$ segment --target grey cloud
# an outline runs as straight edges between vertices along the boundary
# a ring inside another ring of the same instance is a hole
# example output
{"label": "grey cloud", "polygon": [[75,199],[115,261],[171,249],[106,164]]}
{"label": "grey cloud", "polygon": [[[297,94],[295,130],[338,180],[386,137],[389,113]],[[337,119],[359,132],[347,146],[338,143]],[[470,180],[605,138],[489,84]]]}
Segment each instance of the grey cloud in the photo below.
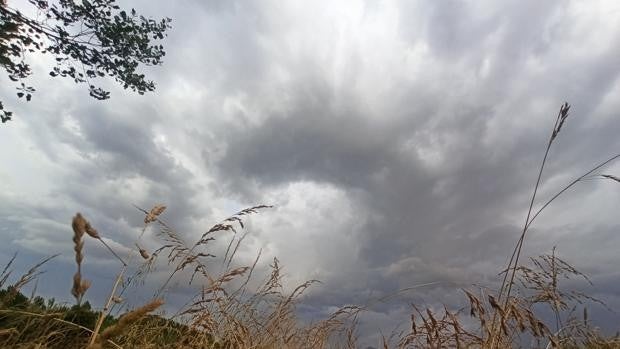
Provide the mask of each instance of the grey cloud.
{"label": "grey cloud", "polygon": [[[356,203],[356,214],[366,224],[353,235],[359,270],[365,269],[368,280],[382,280],[382,274],[393,269],[393,278],[372,285],[385,292],[402,285],[394,280],[444,280],[461,283],[471,280],[493,280],[517,237],[551,123],[563,97],[574,104],[570,122],[554,148],[544,183],[562,173],[579,174],[607,155],[602,149],[618,149],[617,137],[612,136],[613,128],[592,126],[592,117],[599,102],[616,83],[617,70],[610,60],[619,45],[612,45],[600,55],[584,58],[580,70],[590,72],[572,75],[574,60],[568,56],[565,61],[544,63],[558,73],[550,76],[533,73],[527,65],[528,60],[559,59],[571,51],[561,51],[556,57],[557,42],[566,42],[562,33],[570,24],[559,4],[551,4],[545,9],[520,6],[517,11],[500,11],[487,21],[475,22],[473,9],[438,8],[432,9],[425,37],[417,35],[415,40],[428,40],[436,58],[459,58],[457,62],[445,61],[447,69],[478,69],[486,54],[493,59],[493,70],[469,91],[452,91],[443,99],[439,90],[424,91],[414,82],[399,81],[398,89],[410,98],[401,100],[389,111],[396,111],[397,118],[382,118],[355,106],[365,97],[339,93],[338,88],[320,77],[301,78],[294,87],[287,90],[288,114],[268,115],[261,124],[236,125],[226,152],[217,163],[221,181],[228,183],[230,193],[249,200],[260,200],[261,193],[288,182],[313,181],[342,188]],[[425,144],[445,157],[435,169],[419,152]],[[528,244],[527,253],[547,252],[555,241],[544,239]],[[518,118],[540,126],[512,129],[510,118]],[[512,107],[491,107],[498,96],[510,99]],[[550,107],[543,110],[527,101],[533,98],[543,98]],[[483,42],[497,31],[499,43]],[[491,120],[507,126],[499,129],[488,127]],[[495,145],[484,140],[499,138],[502,143]],[[502,139],[513,138],[518,141],[504,145]],[[536,233],[537,239],[551,228],[547,227]],[[418,147],[407,147],[407,141],[413,141]],[[533,87],[528,91],[521,89],[520,84]],[[366,68],[354,65],[361,75]],[[553,84],[544,84],[544,79],[555,80]],[[338,278],[345,286],[348,279]],[[568,202],[576,197],[568,194]],[[506,89],[499,95],[496,89]],[[435,104],[448,105],[440,109]]]}

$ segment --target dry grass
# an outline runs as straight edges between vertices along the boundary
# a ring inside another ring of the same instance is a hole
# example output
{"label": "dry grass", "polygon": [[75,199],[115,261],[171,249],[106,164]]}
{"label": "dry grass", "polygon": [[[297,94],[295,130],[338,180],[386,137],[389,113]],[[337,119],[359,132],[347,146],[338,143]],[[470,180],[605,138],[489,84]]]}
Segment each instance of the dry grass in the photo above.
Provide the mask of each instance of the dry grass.
{"label": "dry grass", "polygon": [[122,334],[129,329],[130,326],[146,316],[149,313],[154,311],[164,303],[162,299],[155,299],[150,302],[122,316],[116,324],[109,327],[104,331],[101,334],[97,339],[95,343],[90,345],[89,348],[94,349],[102,348],[102,343],[105,343]]}
{"label": "dry grass", "polygon": [[[144,225],[136,240],[129,246],[136,246],[126,258],[122,258],[105,242],[100,233],[79,213],[72,219],[73,243],[77,268],[70,291],[80,306],[91,283],[82,277],[85,260],[84,238],[88,236],[99,241],[121,265],[106,302],[90,325],[84,326],[67,319],[63,312],[38,312],[10,307],[20,289],[40,274],[39,268],[53,257],[40,262],[10,286],[6,287],[15,255],[0,274],[0,287],[8,290],[1,300],[0,319],[0,347],[23,348],[159,348],[296,348],[358,348],[357,325],[367,307],[361,306],[344,306],[322,320],[308,324],[298,318],[297,307],[305,291],[318,281],[310,280],[286,292],[281,265],[276,258],[270,265],[270,272],[261,283],[256,281],[256,267],[260,257],[260,252],[252,265],[236,265],[235,257],[246,235],[239,232],[245,228],[244,219],[271,206],[261,205],[242,210],[199,234],[195,242],[188,244],[162,217],[167,207],[159,204],[148,210],[138,208],[144,215]],[[410,325],[406,331],[389,337],[382,336],[381,347],[386,348],[474,348],[545,347],[564,348],[620,348],[620,341],[617,337],[605,338],[592,325],[587,312],[587,305],[601,302],[583,293],[563,289],[559,283],[567,278],[580,279],[589,284],[588,278],[557,255],[554,248],[550,254],[531,258],[527,265],[519,263],[525,238],[533,222],[552,202],[577,183],[591,179],[601,179],[620,182],[617,176],[596,173],[620,155],[609,158],[573,181],[535,210],[537,195],[550,149],[559,135],[569,115],[570,106],[564,103],[558,113],[537,178],[523,230],[515,246],[508,264],[500,274],[499,289],[482,288],[477,290],[463,289],[464,308],[445,307],[438,309],[412,304]],[[185,304],[166,317],[150,314],[159,308],[172,289],[173,280],[197,291]],[[116,306],[127,306],[123,297],[130,288],[138,288],[143,293],[154,294],[153,300],[124,314],[115,323],[104,325]],[[157,268],[168,268],[168,274],[155,290],[142,289],[147,279],[155,277]],[[230,238],[222,258],[218,261],[212,251],[214,240]],[[141,240],[149,227],[157,229],[158,247]],[[553,315],[552,321],[543,321],[540,310]],[[575,314],[579,308],[583,311],[579,319]],[[127,270],[134,270],[130,276],[126,276]]]}
{"label": "dry grass", "polygon": [[82,279],[81,268],[82,262],[84,257],[83,252],[84,243],[83,238],[86,228],[87,221],[78,212],[72,222],[72,226],[74,233],[73,239],[75,255],[75,259],[77,266],[77,270],[73,278],[73,285],[70,293],[75,297],[78,304],[80,304],[83,297],[91,285],[90,281]]}

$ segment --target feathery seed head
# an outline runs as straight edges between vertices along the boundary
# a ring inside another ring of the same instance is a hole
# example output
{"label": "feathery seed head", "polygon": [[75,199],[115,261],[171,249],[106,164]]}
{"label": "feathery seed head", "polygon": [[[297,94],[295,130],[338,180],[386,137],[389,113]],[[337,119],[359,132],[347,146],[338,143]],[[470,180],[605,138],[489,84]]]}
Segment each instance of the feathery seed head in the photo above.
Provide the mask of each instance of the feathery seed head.
{"label": "feathery seed head", "polygon": [[162,214],[166,208],[166,206],[160,204],[156,204],[150,211],[147,215],[144,220],[144,223],[147,224],[153,222],[157,220],[158,216]]}

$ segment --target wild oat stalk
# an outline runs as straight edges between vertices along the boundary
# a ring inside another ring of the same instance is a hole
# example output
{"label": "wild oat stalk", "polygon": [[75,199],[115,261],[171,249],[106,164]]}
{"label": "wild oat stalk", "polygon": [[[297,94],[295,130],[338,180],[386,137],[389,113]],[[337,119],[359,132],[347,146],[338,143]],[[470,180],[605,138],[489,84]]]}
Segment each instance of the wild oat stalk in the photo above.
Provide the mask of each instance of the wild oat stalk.
{"label": "wild oat stalk", "polygon": [[[7,293],[6,298],[1,301],[9,302],[9,301],[18,294],[22,287],[34,280],[44,272],[39,269],[43,265],[60,254],[56,254],[46,258],[42,260],[29,269],[26,273],[21,276],[17,282],[7,288],[9,292]],[[16,254],[13,257],[4,269],[3,274],[7,271],[10,266],[15,258]],[[7,279],[11,272],[8,272],[2,279],[3,282],[6,281],[5,276]]]}
{"label": "wild oat stalk", "polygon": [[[582,277],[589,283],[587,277],[563,260],[557,257],[554,249],[551,253],[530,259],[530,266],[519,265],[516,279],[521,291],[519,296],[512,296],[507,304],[501,303],[493,295],[481,290],[479,295],[465,289],[462,289],[469,302],[469,309],[460,309],[452,312],[445,306],[439,311],[428,308],[422,309],[414,305],[411,317],[411,328],[407,334],[400,337],[398,348],[489,348],[493,345],[502,348],[509,348],[514,346],[520,334],[525,333],[539,341],[547,341],[556,349],[561,341],[567,342],[571,339],[563,336],[560,331],[553,333],[545,323],[536,316],[533,308],[539,304],[548,305],[557,315],[557,323],[561,325],[560,312],[569,309],[571,305],[580,304],[585,301],[601,302],[580,292],[568,292],[560,289],[559,280],[574,277]],[[587,316],[584,312],[583,326],[577,326],[569,321],[563,328],[570,326],[587,332]],[[466,313],[478,322],[477,326],[463,322]]]}
{"label": "wild oat stalk", "polygon": [[506,305],[510,294],[512,286],[522,247],[527,230],[530,223],[530,216],[531,216],[538,189],[540,185],[543,172],[550,149],[554,141],[558,135],[565,121],[569,114],[570,106],[568,103],[564,103],[560,108],[554,125],[553,130],[547,145],[541,166],[540,166],[538,175],[531,199],[522,233],[514,249],[508,264],[508,270],[512,270],[510,273],[510,282],[506,283],[508,273],[505,274],[499,294],[499,299],[502,300],[502,296],[506,293],[505,300]]}
{"label": "wild oat stalk", "polygon": [[77,304],[80,305],[83,297],[87,290],[90,288],[91,282],[87,280],[82,280],[81,265],[84,257],[83,252],[84,243],[83,239],[86,229],[86,220],[82,217],[80,213],[77,213],[72,222],[72,226],[74,233],[73,239],[75,255],[75,259],[77,266],[77,270],[73,277],[73,287],[72,285],[71,293],[76,299]]}
{"label": "wild oat stalk", "polygon": [[[582,175],[578,177],[562,189],[544,204],[534,214],[533,209],[543,172],[551,146],[560,132],[569,114],[570,105],[564,103],[560,108],[550,137],[544,155],[530,202],[522,232],[518,241],[514,248],[504,275],[500,289],[498,298],[506,307],[510,299],[511,292],[515,281],[515,277],[526,233],[533,222],[540,214],[544,209],[569,189],[579,182],[585,180],[589,176],[603,167],[619,158],[620,158],[620,153],[604,161]],[[496,317],[493,320],[491,348],[495,348],[495,337],[498,332],[497,328]],[[601,177],[617,181],[617,177],[609,175],[600,175]]]}
{"label": "wild oat stalk", "polygon": [[17,256],[17,252],[15,252],[8,262],[5,265],[5,266],[0,274],[0,288],[2,288],[12,273],[11,266],[15,260]]}
{"label": "wild oat stalk", "polygon": [[[559,285],[560,279],[569,279],[576,277],[584,279],[588,284],[593,285],[587,276],[556,255],[554,246],[550,254],[542,255],[535,258],[529,258],[533,267],[523,266],[518,266],[519,282],[523,290],[527,290],[532,294],[527,297],[528,302],[533,305],[539,303],[548,304],[555,316],[556,323],[556,327],[555,331],[559,331],[565,325],[562,320],[561,316],[561,312],[569,309],[569,302],[582,304],[585,301],[591,301],[606,306],[603,302],[584,293],[575,291],[567,292],[561,289]],[[587,311],[583,317],[587,320]]]}
{"label": "wild oat stalk", "polygon": [[102,348],[101,343],[110,340],[114,337],[118,336],[128,330],[129,326],[142,318],[149,313],[154,311],[162,305],[164,301],[160,299],[155,299],[141,307],[134,310],[122,316],[116,324],[103,331],[97,342],[91,343],[89,345],[89,349],[98,349]]}
{"label": "wild oat stalk", "polygon": [[157,220],[162,226],[162,234],[169,243],[161,247],[152,254],[156,257],[161,252],[165,250],[169,250],[168,259],[169,264],[175,263],[176,267],[155,294],[155,298],[158,298],[165,290],[169,283],[178,272],[185,269],[189,266],[194,266],[194,270],[192,276],[192,281],[196,274],[200,274],[212,283],[216,281],[208,273],[205,265],[201,261],[202,258],[211,257],[215,256],[209,253],[196,252],[197,249],[205,246],[215,239],[213,235],[219,232],[230,231],[237,233],[234,223],[237,223],[241,228],[245,228],[241,217],[248,215],[257,213],[261,209],[274,207],[267,205],[259,205],[244,209],[229,217],[220,223],[213,226],[200,236],[200,237],[192,246],[188,248],[178,235],[168,225],[161,221]]}
{"label": "wild oat stalk", "polygon": [[[82,280],[81,269],[81,264],[83,260],[83,245],[84,247],[83,237],[85,234],[101,242],[123,265],[123,271],[126,269],[127,265],[111,248],[101,237],[99,233],[92,226],[80,213],[77,213],[72,222],[72,226],[74,233],[73,239],[74,245],[74,250],[76,254],[77,271],[74,276],[73,281],[73,286],[71,292],[76,298],[78,305],[81,303],[82,298],[87,290],[91,285],[90,281]],[[104,308],[99,317],[91,338],[91,344],[93,343],[96,337],[104,318],[104,314],[109,306],[113,294],[112,294],[108,300]],[[114,293],[122,273],[121,273],[115,282],[112,293],[113,293]]]}
{"label": "wild oat stalk", "polygon": [[114,296],[119,283],[128,265],[101,237],[97,230],[93,228],[91,224],[78,212],[72,222],[72,226],[74,233],[73,239],[76,256],[76,261],[78,269],[73,279],[73,287],[71,291],[76,298],[79,305],[86,291],[90,286],[90,281],[82,280],[81,269],[81,264],[83,260],[83,249],[84,243],[82,238],[85,234],[101,242],[122,264],[122,269],[115,281],[110,295],[102,311],[99,316],[94,330],[92,334],[90,344],[93,344]]}
{"label": "wild oat stalk", "polygon": [[[121,261],[123,265],[115,280],[108,298],[104,307],[100,313],[90,339],[89,344],[91,347],[95,344],[99,332],[105,318],[111,310],[113,303],[122,298],[116,295],[116,291],[129,265],[126,263],[101,239],[96,231],[88,223],[89,231],[87,228],[86,232],[91,231],[90,236],[96,237]],[[158,219],[158,216],[162,214],[166,207],[162,205],[157,205],[149,212],[145,212],[147,215],[144,220],[145,224],[140,237],[142,236],[148,224]],[[140,254],[144,257],[146,251],[140,248],[136,243]],[[131,262],[134,254],[130,254],[129,261]]]}

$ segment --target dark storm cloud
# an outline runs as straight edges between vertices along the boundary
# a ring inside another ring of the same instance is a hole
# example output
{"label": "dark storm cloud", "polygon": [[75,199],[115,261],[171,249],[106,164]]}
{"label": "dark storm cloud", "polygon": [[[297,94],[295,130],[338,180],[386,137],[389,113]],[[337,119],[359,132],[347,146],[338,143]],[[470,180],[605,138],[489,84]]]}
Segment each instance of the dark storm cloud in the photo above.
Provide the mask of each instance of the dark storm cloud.
{"label": "dark storm cloud", "polygon": [[[355,234],[361,266],[380,272],[376,267],[386,267],[402,258],[413,255],[423,259],[449,255],[441,252],[442,248],[449,252],[451,243],[462,234],[474,234],[477,227],[472,220],[492,222],[505,198],[514,193],[508,173],[519,174],[509,162],[489,162],[487,151],[476,144],[460,144],[472,139],[481,139],[484,122],[485,113],[465,115],[462,127],[457,127],[463,134],[453,136],[457,143],[455,147],[468,151],[451,154],[456,158],[448,166],[452,171],[440,171],[427,168],[415,153],[415,148],[407,151],[405,143],[419,134],[418,141],[424,142],[424,134],[443,136],[439,130],[425,132],[423,118],[414,115],[405,117],[411,124],[402,123],[401,127],[383,127],[364,118],[364,113],[346,108],[341,114],[321,106],[328,106],[334,101],[320,100],[306,108],[301,101],[300,111],[289,117],[272,117],[255,129],[238,131],[248,136],[235,136],[239,140],[230,145],[219,167],[233,190],[246,189],[252,191],[252,196],[279,184],[300,181],[312,181],[329,184],[343,189],[355,198],[359,220],[369,217],[363,229]],[[313,100],[306,95],[298,97],[300,101]],[[451,224],[458,224],[460,231],[447,226]],[[473,258],[487,257],[474,253]],[[461,259],[473,254],[464,253]],[[476,123],[477,114],[481,121]]]}
{"label": "dark storm cloud", "polygon": [[[487,18],[477,21],[481,16],[470,3],[433,3],[423,13],[429,16],[422,26],[400,22],[402,36],[414,45],[424,42],[429,44],[431,55],[447,72],[439,72],[439,80],[449,84],[443,91],[431,80],[423,87],[415,81],[396,81],[395,93],[408,98],[392,97],[391,116],[375,115],[362,107],[363,95],[340,93],[359,81],[352,77],[339,87],[332,84],[326,76],[301,77],[286,92],[287,114],[270,114],[258,125],[236,125],[230,133],[232,140],[217,165],[221,180],[228,183],[231,192],[259,202],[262,194],[287,183],[302,181],[323,183],[340,188],[356,203],[355,217],[365,223],[353,235],[357,266],[350,277],[338,276],[338,288],[347,289],[347,283],[360,287],[358,280],[361,275],[376,290],[389,292],[408,283],[436,281],[452,282],[459,285],[493,280],[518,236],[542,153],[559,104],[566,99],[574,105],[570,122],[553,149],[546,178],[549,184],[541,193],[550,195],[560,184],[552,180],[562,173],[564,181],[583,172],[620,148],[615,129],[596,120],[612,120],[612,114],[599,112],[600,103],[616,85],[619,69],[614,61],[620,46],[614,43],[602,46],[595,55],[572,55],[579,45],[572,40],[571,23],[575,20],[560,3],[546,3],[542,8],[536,4],[513,4],[512,9],[490,10]],[[585,251],[597,245],[594,241],[570,242],[544,237],[552,226],[534,230],[527,251],[532,254],[547,252],[555,243],[568,250],[577,244]],[[487,73],[470,83],[466,80],[483,65],[486,58],[492,61]],[[424,148],[438,152],[438,166],[425,158]],[[353,58],[353,76],[364,73],[370,67],[358,66]],[[550,71],[543,73],[529,67],[534,60]],[[336,295],[319,291],[317,297],[326,301]],[[576,255],[572,262],[579,264],[588,257]],[[400,19],[414,16],[402,10]],[[608,236],[609,241],[619,242],[617,237]],[[569,193],[566,201],[578,199]]]}

